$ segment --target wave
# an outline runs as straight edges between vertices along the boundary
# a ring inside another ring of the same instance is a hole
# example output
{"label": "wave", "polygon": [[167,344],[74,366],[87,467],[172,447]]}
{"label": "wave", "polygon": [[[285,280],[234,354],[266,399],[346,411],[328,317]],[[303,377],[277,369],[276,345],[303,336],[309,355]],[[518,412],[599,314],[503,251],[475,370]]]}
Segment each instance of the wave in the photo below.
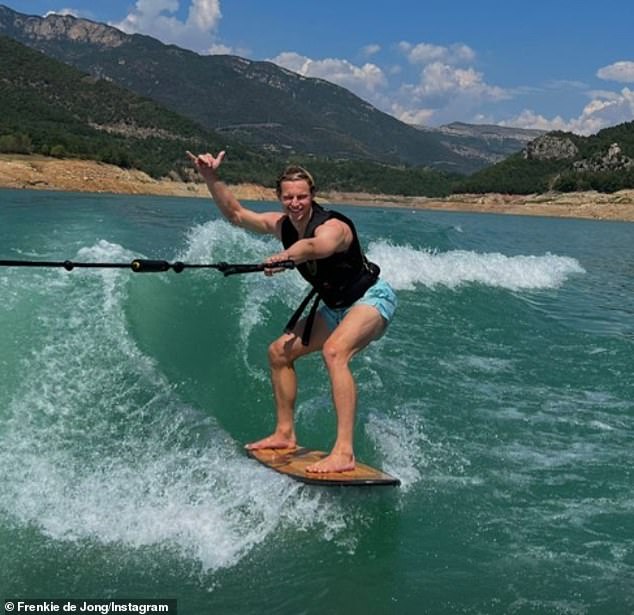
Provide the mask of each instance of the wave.
{"label": "wave", "polygon": [[[198,408],[182,401],[177,386],[164,376],[155,360],[141,351],[131,333],[126,313],[129,285],[135,274],[113,270],[88,270],[71,272],[38,272],[30,278],[31,292],[44,288],[48,299],[37,309],[20,361],[21,380],[0,419],[0,517],[11,523],[34,527],[53,540],[115,544],[131,548],[150,546],[167,547],[198,562],[205,571],[231,566],[282,527],[318,530],[326,540],[340,541],[350,547],[356,523],[367,514],[362,507],[345,511],[337,499],[265,470],[244,456],[239,445],[216,422],[213,408]],[[132,254],[116,244],[103,241],[79,251],[78,257],[91,261],[129,259]]]}
{"label": "wave", "polygon": [[[505,255],[499,252],[485,253],[463,250],[452,250],[445,252],[415,248],[410,245],[398,245],[380,239],[370,242],[367,251],[368,257],[381,266],[382,276],[398,290],[413,290],[420,285],[431,288],[441,286],[452,288],[474,283],[511,290],[529,290],[558,288],[572,275],[584,274],[585,270],[575,258],[548,253],[541,255]],[[213,221],[193,228],[188,236],[187,249],[179,258],[210,260],[249,260],[258,262],[280,249],[277,239],[256,237],[223,221]],[[306,285],[298,275],[279,275],[265,280],[260,276],[248,276],[247,281],[251,290],[250,304],[260,306],[273,296],[286,300],[291,307]]]}
{"label": "wave", "polygon": [[[134,549],[149,546],[169,547],[208,571],[233,566],[264,541],[286,528],[314,531],[352,551],[372,516],[368,495],[347,499],[295,483],[259,467],[244,457],[239,444],[219,425],[216,409],[184,401],[178,386],[164,374],[153,352],[144,352],[137,342],[129,316],[131,290],[148,284],[155,302],[172,295],[173,272],[148,278],[120,270],[86,270],[82,271],[34,271],[19,277],[2,277],[2,287],[11,297],[12,305],[28,304],[33,296],[39,300],[28,312],[29,324],[19,345],[20,382],[13,388],[0,420],[0,516],[21,526],[33,526],[53,540],[115,544]],[[554,287],[583,270],[574,259],[552,255],[534,257],[455,251],[439,254],[377,240],[369,245],[369,257],[381,265],[384,277],[399,290],[476,283],[513,289]],[[212,308],[210,321],[228,310],[238,322],[240,341],[232,345],[250,377],[266,380],[266,373],[251,362],[249,346],[256,343],[260,326],[269,321],[277,303],[294,308],[306,285],[298,274],[239,276],[227,282],[218,272],[189,272],[184,296],[175,296],[178,309],[200,299]],[[448,452],[434,449],[414,411],[400,410],[391,415],[370,412],[364,434],[385,467],[403,478],[403,498],[437,464],[432,455],[447,459]],[[173,258],[191,262],[230,261],[258,261],[280,248],[275,239],[255,237],[222,221],[213,221],[190,229],[184,249]],[[139,257],[113,242],[101,241],[78,251],[77,260],[118,261]],[[309,405],[325,393],[322,379],[307,388]],[[172,324],[158,318],[156,335]],[[415,434],[405,451],[401,444],[407,434]],[[217,292],[229,301],[214,301]]]}
{"label": "wave", "polygon": [[463,250],[455,250],[441,253],[429,250],[422,250],[406,245],[401,246],[382,241],[377,241],[369,244],[368,257],[380,265],[383,277],[387,280],[398,290],[414,290],[418,284],[430,288],[438,286],[453,288],[466,284],[475,283],[512,290],[545,289],[560,287],[571,275],[586,273],[578,261],[571,257],[548,254],[539,256],[531,255],[506,256],[500,253],[481,253]]}

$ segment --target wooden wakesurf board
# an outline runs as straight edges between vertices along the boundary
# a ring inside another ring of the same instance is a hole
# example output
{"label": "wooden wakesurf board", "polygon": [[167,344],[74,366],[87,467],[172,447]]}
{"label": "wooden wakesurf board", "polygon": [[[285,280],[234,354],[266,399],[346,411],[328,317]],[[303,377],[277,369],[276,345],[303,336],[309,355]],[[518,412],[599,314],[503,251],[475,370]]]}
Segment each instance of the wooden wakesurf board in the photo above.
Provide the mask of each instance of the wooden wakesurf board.
{"label": "wooden wakesurf board", "polygon": [[273,470],[305,483],[328,486],[400,486],[400,480],[384,472],[357,461],[355,469],[350,471],[331,473],[314,473],[306,471],[306,467],[325,457],[328,453],[303,447],[298,447],[294,449],[269,449],[247,450],[248,456],[258,461]]}

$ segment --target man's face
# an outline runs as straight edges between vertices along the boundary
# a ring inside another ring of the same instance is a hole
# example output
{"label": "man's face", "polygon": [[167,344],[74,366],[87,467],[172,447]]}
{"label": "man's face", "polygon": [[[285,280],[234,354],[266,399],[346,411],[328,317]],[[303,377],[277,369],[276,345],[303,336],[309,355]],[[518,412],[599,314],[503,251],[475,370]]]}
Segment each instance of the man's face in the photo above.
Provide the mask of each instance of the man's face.
{"label": "man's face", "polygon": [[281,189],[280,200],[285,212],[289,217],[293,224],[302,224],[306,222],[310,213],[312,201],[312,197],[309,185],[306,180],[300,179],[301,180],[287,181],[282,182]]}

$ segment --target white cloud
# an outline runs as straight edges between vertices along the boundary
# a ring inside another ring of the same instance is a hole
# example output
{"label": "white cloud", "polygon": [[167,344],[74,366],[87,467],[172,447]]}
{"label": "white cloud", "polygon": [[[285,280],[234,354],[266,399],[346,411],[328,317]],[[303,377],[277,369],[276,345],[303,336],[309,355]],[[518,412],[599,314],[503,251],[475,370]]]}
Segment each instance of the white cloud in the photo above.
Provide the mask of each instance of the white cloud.
{"label": "white cloud", "polygon": [[206,53],[210,55],[230,55],[235,54],[245,56],[249,54],[242,51],[236,51],[236,49],[227,46],[223,44],[217,43],[219,44],[213,44],[207,48]]}
{"label": "white cloud", "polygon": [[293,52],[284,52],[271,59],[273,63],[304,76],[319,78],[332,82],[347,88],[361,96],[375,92],[386,84],[385,74],[376,64],[366,63],[361,66],[354,65],[347,60],[331,58],[320,60],[315,60]]}
{"label": "white cloud", "polygon": [[621,95],[620,93],[615,91],[609,90],[590,90],[586,92],[589,98],[595,99],[618,100]]}
{"label": "white cloud", "polygon": [[620,61],[601,68],[597,72],[597,76],[602,79],[616,81],[624,83],[634,82],[634,62],[630,61]]}
{"label": "white cloud", "polygon": [[51,15],[67,15],[75,17],[79,17],[80,11],[70,8],[63,8],[58,10],[46,12],[43,16],[45,18]]}
{"label": "white cloud", "polygon": [[461,43],[455,44],[448,46],[440,46],[428,43],[421,43],[414,45],[407,42],[401,42],[398,46],[400,50],[412,64],[419,64],[424,65],[435,62],[442,62],[454,65],[472,62],[475,60],[475,52],[468,46]]}
{"label": "white cloud", "polygon": [[202,31],[211,31],[215,30],[221,18],[221,14],[219,0],[193,0],[190,6],[187,22],[188,26],[190,24]]}
{"label": "white cloud", "polygon": [[377,44],[368,44],[361,49],[361,52],[363,56],[368,57],[375,55],[381,51],[381,46]]}
{"label": "white cloud", "polygon": [[446,49],[447,48],[425,43],[421,43],[415,46],[407,42],[401,42],[398,46],[399,50],[406,56],[411,63],[423,63],[439,61],[444,59],[446,55]]}
{"label": "white cloud", "polygon": [[420,84],[414,90],[416,95],[423,98],[440,94],[460,94],[474,96],[480,99],[500,100],[509,97],[501,87],[487,85],[483,79],[483,75],[472,68],[457,68],[441,62],[434,62],[423,67]]}
{"label": "white cloud", "polygon": [[462,43],[444,46],[423,42],[413,44],[403,40],[396,46],[397,50],[417,72],[413,79],[404,80],[396,90],[396,98],[391,106],[392,112],[397,118],[409,123],[440,123],[473,116],[479,106],[486,102],[495,102],[511,98],[510,92],[500,87],[487,83],[482,73],[475,68],[476,54],[472,48]]}
{"label": "white cloud", "polygon": [[[215,33],[221,19],[220,0],[191,0],[186,21],[179,20],[175,15],[180,6],[180,0],[137,0],[131,12],[120,22],[110,24],[128,33],[140,33],[152,36],[166,43],[170,43],[205,53],[210,53],[217,45]],[[230,50],[226,46],[221,46],[225,53]]]}
{"label": "white cloud", "polygon": [[409,124],[421,126],[429,124],[436,112],[434,109],[416,108],[413,109],[407,108],[398,103],[394,103],[391,107],[391,114],[404,122]]}
{"label": "white cloud", "polygon": [[601,123],[601,128],[625,122],[634,120],[634,92],[627,87],[622,89],[620,93],[614,94],[603,99],[596,99],[590,102],[584,109],[582,117],[586,117],[591,118]]}
{"label": "white cloud", "polygon": [[[383,68],[374,63],[356,65],[345,59],[331,58],[316,60],[294,52],[283,52],[270,61],[305,76],[321,78],[346,87],[378,108],[408,123],[425,124],[430,122],[451,121],[457,118],[450,115],[455,112],[463,120],[466,114],[473,114],[478,106],[484,102],[493,102],[510,98],[510,93],[500,87],[486,83],[483,74],[470,65],[475,59],[475,52],[465,44],[441,46],[424,43],[413,45],[407,42],[401,42],[396,47],[397,52],[409,61],[404,64],[392,63]],[[378,46],[368,45],[363,49],[368,53],[380,50]]]}
{"label": "white cloud", "polygon": [[634,91],[624,88],[620,93],[608,92],[603,96],[595,98],[588,103],[577,118],[566,120],[559,116],[549,119],[530,110],[525,110],[513,119],[499,123],[503,125],[527,128],[535,128],[543,130],[557,130],[568,131],[584,135],[593,134],[604,128],[625,122],[634,120]]}
{"label": "white cloud", "polygon": [[[550,79],[545,82],[543,86],[546,90],[556,91],[559,90],[563,91],[580,90],[586,90],[588,87],[587,83],[577,80],[555,79]],[[534,91],[541,91],[541,88],[534,88]]]}
{"label": "white cloud", "polygon": [[519,115],[511,119],[498,122],[502,126],[508,126],[520,128],[535,129],[548,131],[559,130],[567,131],[571,129],[569,125],[561,116],[549,119],[528,109],[524,109]]}

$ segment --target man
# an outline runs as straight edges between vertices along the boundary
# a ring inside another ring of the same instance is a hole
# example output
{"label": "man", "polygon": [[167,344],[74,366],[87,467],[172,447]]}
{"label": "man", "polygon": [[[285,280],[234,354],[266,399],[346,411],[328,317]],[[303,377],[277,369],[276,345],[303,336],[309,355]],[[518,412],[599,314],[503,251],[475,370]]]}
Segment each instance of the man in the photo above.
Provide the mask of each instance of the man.
{"label": "man", "polygon": [[[326,303],[318,310],[315,302],[307,318],[298,319],[311,296],[306,298],[287,326],[286,332],[270,345],[268,355],[277,414],[276,430],[267,437],[247,445],[247,449],[276,448],[294,448],[297,444],[294,426],[294,409],[297,392],[297,382],[294,364],[299,357],[321,349],[331,383],[333,400],[337,417],[336,441],[329,455],[305,469],[317,473],[342,472],[355,469],[353,442],[357,394],[355,382],[348,365],[352,357],[383,334],[395,311],[396,297],[390,286],[378,277],[379,269],[363,255],[353,223],[341,214],[324,210],[314,201],[315,185],[309,173],[301,167],[289,167],[277,181],[277,194],[282,206],[282,212],[256,212],[242,206],[224,183],[219,180],[218,172],[225,155],[224,151],[215,156],[208,153],[199,155],[187,154],[205,180],[215,203],[224,217],[231,223],[254,232],[274,235],[282,241],[285,249],[267,258],[266,264],[292,260],[300,272],[312,285],[316,299]],[[282,270],[273,267],[264,271],[268,276]]]}

